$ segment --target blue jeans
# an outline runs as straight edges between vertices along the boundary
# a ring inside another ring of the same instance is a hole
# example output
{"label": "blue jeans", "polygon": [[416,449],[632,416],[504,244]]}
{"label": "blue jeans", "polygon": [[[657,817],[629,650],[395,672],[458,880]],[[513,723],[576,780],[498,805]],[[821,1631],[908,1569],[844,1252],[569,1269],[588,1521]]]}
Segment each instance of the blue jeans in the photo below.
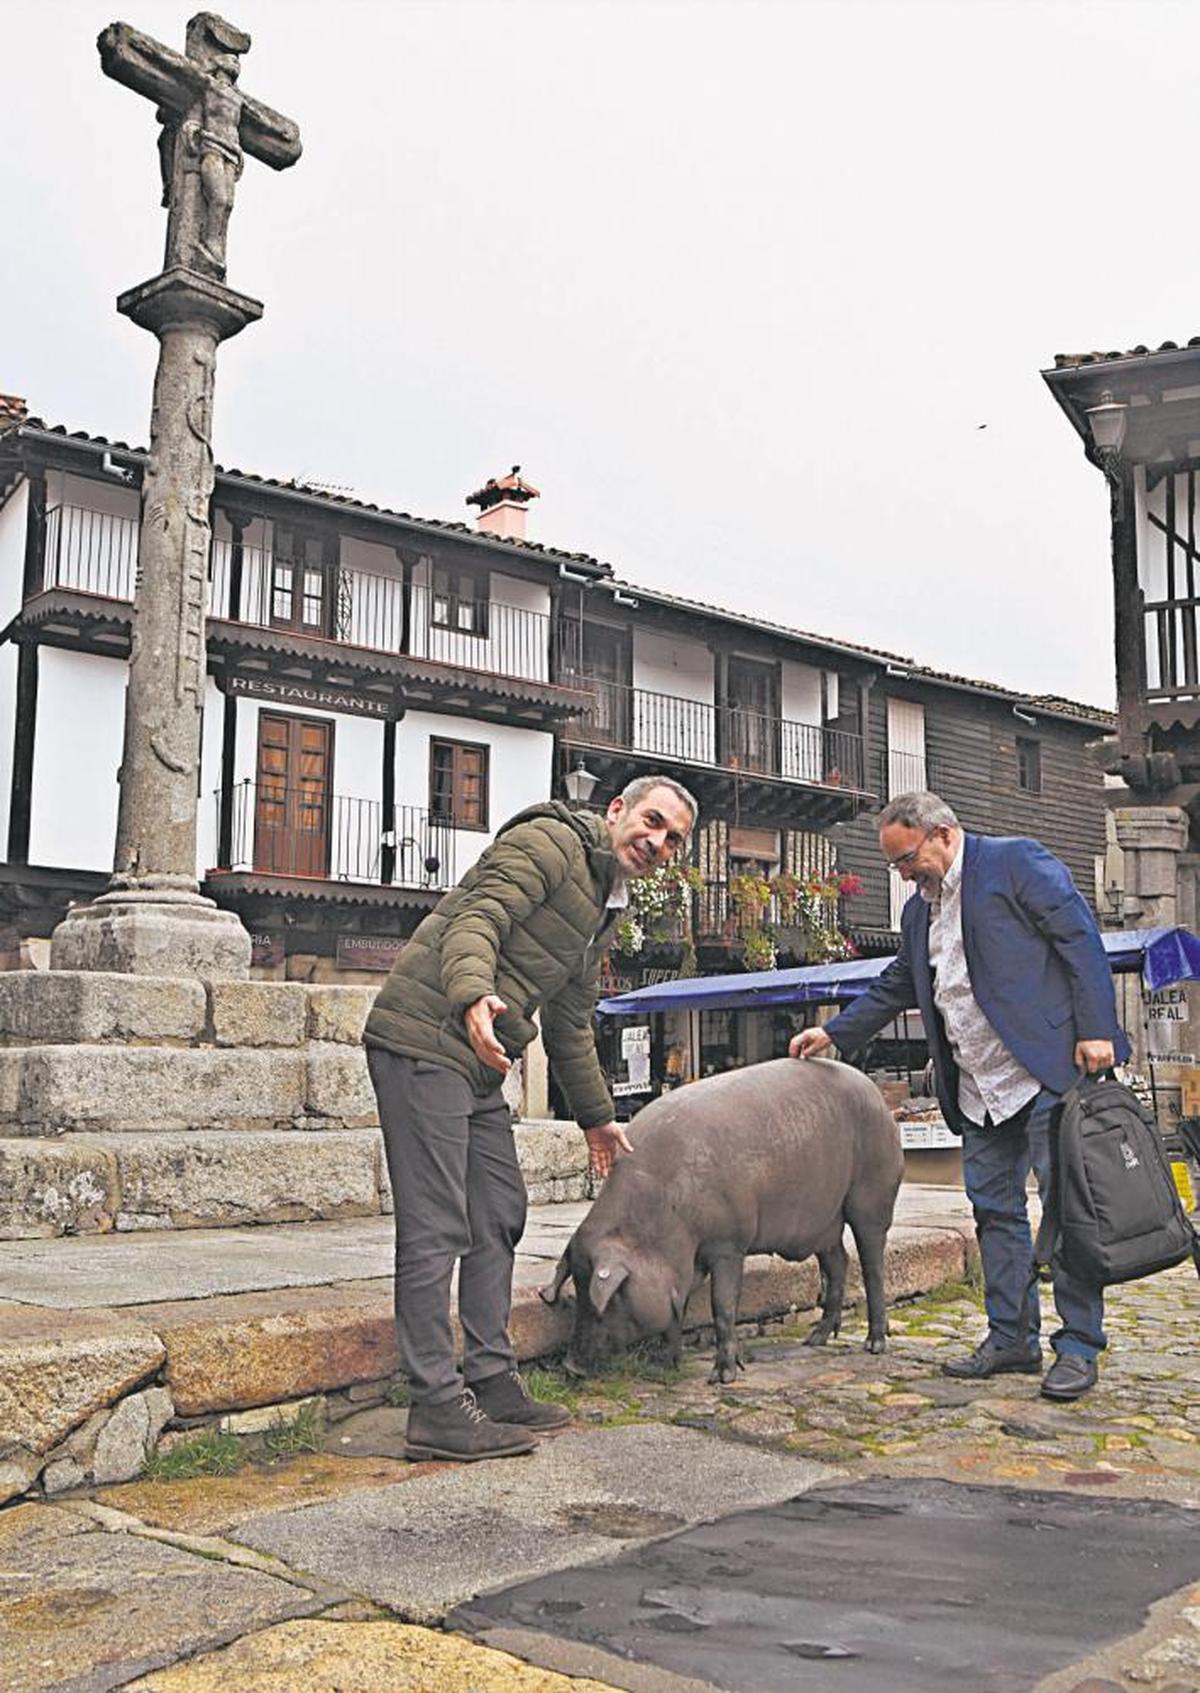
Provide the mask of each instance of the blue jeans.
{"label": "blue jeans", "polygon": [[[1049,1116],[1059,1097],[1043,1089],[1027,1121],[1015,1127],[1004,1125],[984,1128],[966,1125],[963,1147],[965,1189],[973,1207],[984,1280],[984,1293],[990,1340],[996,1347],[1011,1347],[1026,1339],[1035,1346],[1040,1330],[1039,1288],[1033,1272],[1033,1244],[1028,1215],[1026,1181],[1031,1168],[1035,1170],[1043,1203],[1050,1178]],[[1053,1282],[1054,1301],[1062,1325],[1050,1339],[1054,1352],[1092,1359],[1107,1345],[1103,1329],[1103,1293],[1055,1266]]]}

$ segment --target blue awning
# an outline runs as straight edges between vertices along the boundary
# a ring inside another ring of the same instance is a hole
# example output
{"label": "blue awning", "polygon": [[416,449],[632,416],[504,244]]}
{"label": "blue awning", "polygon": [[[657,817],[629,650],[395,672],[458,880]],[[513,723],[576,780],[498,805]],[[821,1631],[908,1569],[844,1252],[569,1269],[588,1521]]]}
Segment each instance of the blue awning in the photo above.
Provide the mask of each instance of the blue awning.
{"label": "blue awning", "polygon": [[[847,1003],[863,993],[891,962],[890,956],[800,967],[783,970],[685,978],[602,999],[597,1009],[606,1015],[625,1016],[684,1009],[751,1009],[783,1005]],[[1153,991],[1182,980],[1200,980],[1200,939],[1185,929],[1176,927],[1102,933],[1101,937],[1112,971],[1119,973],[1140,971],[1146,988]]]}

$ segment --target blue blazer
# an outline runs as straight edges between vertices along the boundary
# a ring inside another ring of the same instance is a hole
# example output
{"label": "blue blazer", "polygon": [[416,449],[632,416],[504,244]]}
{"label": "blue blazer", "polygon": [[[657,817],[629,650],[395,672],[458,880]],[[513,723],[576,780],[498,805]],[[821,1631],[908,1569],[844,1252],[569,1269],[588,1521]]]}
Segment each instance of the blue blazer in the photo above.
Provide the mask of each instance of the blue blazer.
{"label": "blue blazer", "polygon": [[[1118,1063],[1128,1058],[1129,1044],[1118,1023],[1112,977],[1094,917],[1063,863],[1035,840],[1020,837],[998,838],[966,834],[961,883],[964,948],[974,996],[1002,1043],[1045,1088],[1064,1094],[1078,1077],[1073,1058],[1077,1040],[1113,1040]],[[930,907],[918,894],[903,907],[900,952],[874,985],[824,1027],[841,1050],[854,1053],[903,1010],[920,1009],[935,1067],[937,1093],[947,1125],[959,1130],[958,1074],[942,1020],[935,1007],[928,944]]]}

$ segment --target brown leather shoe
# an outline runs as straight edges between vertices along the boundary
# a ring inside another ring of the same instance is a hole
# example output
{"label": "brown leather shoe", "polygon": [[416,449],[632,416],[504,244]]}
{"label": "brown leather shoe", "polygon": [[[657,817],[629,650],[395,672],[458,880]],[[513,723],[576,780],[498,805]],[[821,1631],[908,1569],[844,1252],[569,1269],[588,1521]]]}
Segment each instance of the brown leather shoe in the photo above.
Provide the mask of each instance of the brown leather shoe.
{"label": "brown leather shoe", "polygon": [[518,1371],[514,1369],[497,1373],[472,1384],[479,1405],[494,1423],[519,1426],[538,1433],[563,1427],[571,1421],[571,1413],[565,1406],[537,1400],[530,1394]]}
{"label": "brown leather shoe", "polygon": [[435,1404],[414,1404],[409,1411],[406,1432],[405,1456],[413,1461],[438,1460],[468,1462],[528,1453],[536,1447],[536,1440],[528,1428],[501,1425],[490,1418],[480,1407],[472,1390],[465,1388],[456,1399]]}

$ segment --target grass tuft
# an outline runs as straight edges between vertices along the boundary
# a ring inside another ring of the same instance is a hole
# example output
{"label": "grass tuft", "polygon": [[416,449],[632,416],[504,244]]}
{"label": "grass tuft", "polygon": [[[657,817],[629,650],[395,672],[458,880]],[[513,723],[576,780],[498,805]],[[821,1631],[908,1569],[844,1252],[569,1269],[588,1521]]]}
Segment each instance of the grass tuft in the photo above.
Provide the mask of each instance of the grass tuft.
{"label": "grass tuft", "polygon": [[238,1470],[246,1460],[247,1455],[240,1440],[235,1436],[212,1428],[199,1431],[193,1438],[176,1444],[168,1451],[151,1453],[147,1459],[144,1472],[146,1479],[157,1482],[172,1482],[210,1476],[227,1476]]}
{"label": "grass tuft", "polygon": [[266,1430],[263,1436],[263,1448],[266,1455],[273,1459],[301,1453],[318,1453],[324,1446],[325,1423],[322,1408],[314,1403],[303,1407],[294,1418],[288,1419],[281,1417]]}

